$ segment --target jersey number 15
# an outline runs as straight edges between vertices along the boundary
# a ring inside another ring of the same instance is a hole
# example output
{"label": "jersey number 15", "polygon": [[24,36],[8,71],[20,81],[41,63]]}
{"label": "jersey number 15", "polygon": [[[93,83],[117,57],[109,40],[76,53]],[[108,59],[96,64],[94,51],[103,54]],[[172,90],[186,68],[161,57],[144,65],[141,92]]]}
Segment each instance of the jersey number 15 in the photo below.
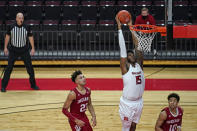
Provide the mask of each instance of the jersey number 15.
{"label": "jersey number 15", "polygon": [[136,85],[141,84],[142,80],[141,79],[141,75],[137,75],[139,76],[136,76]]}

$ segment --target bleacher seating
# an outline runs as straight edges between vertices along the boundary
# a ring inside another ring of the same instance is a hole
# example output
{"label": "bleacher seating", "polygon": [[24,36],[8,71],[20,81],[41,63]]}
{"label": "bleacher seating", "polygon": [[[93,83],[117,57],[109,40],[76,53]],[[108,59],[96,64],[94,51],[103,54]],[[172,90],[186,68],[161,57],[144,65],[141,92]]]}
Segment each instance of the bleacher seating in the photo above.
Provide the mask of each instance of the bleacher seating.
{"label": "bleacher seating", "polygon": [[[136,16],[140,14],[141,8],[146,7],[149,9],[150,13],[155,17],[157,25],[164,25],[165,13],[165,0],[52,0],[54,1],[46,0],[15,0],[11,1],[5,0],[0,0],[0,29],[4,30],[7,24],[11,24],[15,19],[17,12],[23,12],[25,17],[25,23],[32,26],[33,30],[98,30],[114,30],[116,22],[115,21],[115,16],[118,11],[123,10],[128,10],[132,15],[134,21]],[[197,0],[173,0],[173,19],[176,24],[181,24],[196,23],[197,19]]]}

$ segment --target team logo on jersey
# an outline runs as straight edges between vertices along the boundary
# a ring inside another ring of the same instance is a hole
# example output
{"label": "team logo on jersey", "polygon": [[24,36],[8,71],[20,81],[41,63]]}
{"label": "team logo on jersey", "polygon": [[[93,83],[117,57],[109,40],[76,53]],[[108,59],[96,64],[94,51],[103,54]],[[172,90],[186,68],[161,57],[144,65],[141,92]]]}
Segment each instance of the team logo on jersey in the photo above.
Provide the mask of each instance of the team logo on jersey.
{"label": "team logo on jersey", "polygon": [[84,97],[80,99],[80,101],[79,99],[77,103],[79,103],[77,104],[81,103],[85,101],[88,101],[89,99],[89,97]]}
{"label": "team logo on jersey", "polygon": [[75,125],[75,129],[76,131],[80,131],[81,129],[82,128],[77,125]]}
{"label": "team logo on jersey", "polygon": [[132,72],[133,75],[136,75],[141,74],[141,71],[137,72]]}
{"label": "team logo on jersey", "polygon": [[124,120],[127,121],[128,121],[128,117],[124,117]]}
{"label": "team logo on jersey", "polygon": [[168,120],[166,123],[170,124],[177,123],[181,120],[179,119],[174,119],[172,120]]}

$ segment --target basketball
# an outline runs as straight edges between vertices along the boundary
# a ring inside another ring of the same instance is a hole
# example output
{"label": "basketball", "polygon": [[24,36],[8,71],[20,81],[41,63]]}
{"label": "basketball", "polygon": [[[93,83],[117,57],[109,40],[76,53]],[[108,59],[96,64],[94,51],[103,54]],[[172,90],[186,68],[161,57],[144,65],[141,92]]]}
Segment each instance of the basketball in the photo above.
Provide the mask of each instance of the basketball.
{"label": "basketball", "polygon": [[120,21],[122,24],[126,24],[130,21],[131,17],[131,15],[128,11],[124,10],[122,10],[118,12],[117,16]]}

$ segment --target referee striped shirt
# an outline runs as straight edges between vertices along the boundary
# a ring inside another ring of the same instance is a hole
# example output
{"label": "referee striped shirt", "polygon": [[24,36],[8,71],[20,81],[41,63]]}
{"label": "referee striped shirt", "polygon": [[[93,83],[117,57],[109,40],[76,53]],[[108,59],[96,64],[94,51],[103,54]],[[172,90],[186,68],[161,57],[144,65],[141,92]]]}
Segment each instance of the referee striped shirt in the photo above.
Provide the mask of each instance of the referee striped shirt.
{"label": "referee striped shirt", "polygon": [[26,46],[28,41],[28,37],[33,36],[32,31],[31,32],[30,27],[27,27],[27,26],[23,24],[24,25],[18,26],[17,24],[13,24],[15,25],[10,26],[7,31],[7,35],[11,36],[10,37],[10,41],[12,46],[17,47],[24,47]]}

